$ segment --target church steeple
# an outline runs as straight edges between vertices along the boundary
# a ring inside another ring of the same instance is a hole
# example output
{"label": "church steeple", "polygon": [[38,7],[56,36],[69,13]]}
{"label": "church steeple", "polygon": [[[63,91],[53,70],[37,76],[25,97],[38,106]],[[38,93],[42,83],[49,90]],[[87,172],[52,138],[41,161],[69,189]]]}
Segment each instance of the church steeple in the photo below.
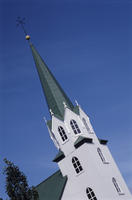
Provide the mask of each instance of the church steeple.
{"label": "church steeple", "polygon": [[107,141],[99,139],[96,135],[91,124],[88,116],[87,115],[78,104],[74,107],[73,105],[47,66],[33,45],[30,41],[30,36],[26,33],[23,20],[24,19],[18,18],[17,21],[23,29],[26,39],[29,43],[39,76],[41,83],[46,99],[52,119],[46,122],[49,132],[50,136],[53,141],[59,152],[53,161],[58,163],[61,173],[59,171],[34,188],[38,191],[39,196],[39,200],[60,199],[60,200],[73,199],[86,199],[95,200],[100,199],[104,200],[108,199],[121,200],[132,199],[130,194],[120,173],[111,155],[107,146]]}
{"label": "church steeple", "polygon": [[39,54],[32,43],[31,42],[29,43],[32,51],[33,56],[36,66],[39,76],[41,83],[46,99],[49,109],[51,115],[53,114],[59,117],[63,118],[64,116],[64,105],[66,104],[69,109],[70,107],[71,111],[74,107],[72,103],[63,90],[51,72]]}
{"label": "church steeple", "polygon": [[23,30],[26,39],[29,43],[32,53],[36,66],[39,76],[43,90],[45,95],[49,110],[51,115],[53,114],[63,119],[64,115],[64,107],[66,106],[73,111],[74,107],[72,103],[63,90],[51,72],[39,54],[33,45],[30,41],[30,35],[28,35],[26,31],[24,26],[25,22],[25,18],[21,19],[19,16],[16,21],[17,21],[17,26],[20,25]]}

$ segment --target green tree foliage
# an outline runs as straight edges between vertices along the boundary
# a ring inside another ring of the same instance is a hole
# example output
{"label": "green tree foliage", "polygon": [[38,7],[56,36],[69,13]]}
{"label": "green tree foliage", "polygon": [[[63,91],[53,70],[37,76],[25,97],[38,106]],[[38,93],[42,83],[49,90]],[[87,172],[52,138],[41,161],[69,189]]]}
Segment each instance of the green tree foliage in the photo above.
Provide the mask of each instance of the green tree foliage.
{"label": "green tree foliage", "polygon": [[4,169],[4,173],[6,176],[6,192],[10,199],[11,200],[38,200],[38,194],[34,187],[31,187],[31,188],[28,186],[27,179],[23,172],[20,171],[18,167],[19,166],[13,165],[15,164],[11,162],[6,159],[4,159],[4,161],[6,165]]}

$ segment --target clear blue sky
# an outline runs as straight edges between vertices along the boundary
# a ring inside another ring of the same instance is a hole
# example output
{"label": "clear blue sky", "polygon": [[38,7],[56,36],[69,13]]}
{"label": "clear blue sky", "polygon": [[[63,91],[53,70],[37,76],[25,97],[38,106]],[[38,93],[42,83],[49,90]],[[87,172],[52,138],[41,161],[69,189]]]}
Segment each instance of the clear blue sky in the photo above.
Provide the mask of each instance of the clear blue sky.
{"label": "clear blue sky", "polygon": [[131,55],[132,51],[132,5],[131,1],[125,0],[43,0],[0,0],[0,11],[1,15],[0,20],[0,196],[5,198],[4,189],[4,176],[2,175],[3,161],[4,157],[14,162],[27,176],[30,185],[36,185],[42,181],[58,169],[56,164],[51,162],[57,151],[49,136],[43,117],[50,118],[47,107],[33,59],[27,41],[25,41],[23,33],[21,29],[16,27],[15,21],[17,16],[26,17],[27,21],[26,28],[31,36],[32,41],[59,82],[72,101],[76,99],[90,118],[93,126],[98,137],[109,140],[108,145],[130,190],[132,191],[132,92],[131,88],[132,82],[132,59]]}

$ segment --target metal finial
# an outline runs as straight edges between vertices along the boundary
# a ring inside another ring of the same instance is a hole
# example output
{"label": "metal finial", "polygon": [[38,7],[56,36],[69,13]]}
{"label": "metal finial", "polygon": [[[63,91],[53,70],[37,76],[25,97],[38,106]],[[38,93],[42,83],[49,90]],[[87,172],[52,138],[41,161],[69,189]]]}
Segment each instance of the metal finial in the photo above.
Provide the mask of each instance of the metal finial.
{"label": "metal finial", "polygon": [[30,37],[27,33],[24,26],[25,24],[25,16],[24,18],[18,17],[17,18],[16,23],[17,21],[17,26],[21,25],[19,26],[21,26],[26,37],[26,40],[29,40],[30,38]]}

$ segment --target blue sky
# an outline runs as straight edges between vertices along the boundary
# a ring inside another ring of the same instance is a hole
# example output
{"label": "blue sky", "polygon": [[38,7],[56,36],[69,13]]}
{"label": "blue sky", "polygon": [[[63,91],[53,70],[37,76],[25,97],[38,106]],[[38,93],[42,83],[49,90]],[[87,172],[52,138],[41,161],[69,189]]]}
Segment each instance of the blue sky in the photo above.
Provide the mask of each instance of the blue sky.
{"label": "blue sky", "polygon": [[27,176],[30,185],[36,185],[42,181],[58,169],[56,164],[52,163],[52,159],[56,156],[57,150],[51,140],[46,126],[43,117],[50,118],[45,100],[30,49],[22,31],[15,23],[17,16],[26,17],[26,28],[30,35],[32,41],[43,58],[60,83],[63,88],[73,102],[76,99],[90,118],[95,131],[98,137],[109,140],[108,146],[129,188],[132,192],[132,129],[132,93],[131,89],[132,81],[132,70],[131,66],[132,62],[131,54],[132,50],[132,26],[131,1],[123,0],[101,0],[97,1],[93,0],[37,0],[0,0],[1,15],[0,20],[0,121],[0,196],[4,198],[6,197],[4,190],[4,176],[2,175],[3,161],[4,157],[14,162]]}

